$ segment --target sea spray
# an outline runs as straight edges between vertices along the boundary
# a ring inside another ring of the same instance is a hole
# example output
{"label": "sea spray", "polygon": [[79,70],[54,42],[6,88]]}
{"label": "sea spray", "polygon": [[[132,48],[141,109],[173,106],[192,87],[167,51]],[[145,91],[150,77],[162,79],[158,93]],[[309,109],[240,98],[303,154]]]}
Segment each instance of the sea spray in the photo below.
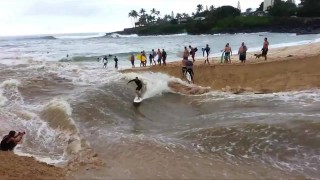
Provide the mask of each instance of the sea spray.
{"label": "sea spray", "polygon": [[54,99],[47,104],[46,104],[40,114],[40,117],[47,122],[51,128],[61,131],[64,135],[68,137],[67,142],[66,148],[64,150],[64,158],[68,159],[68,166],[70,169],[74,169],[81,165],[86,165],[90,164],[95,166],[103,164],[103,162],[97,158],[97,154],[92,150],[88,142],[87,142],[82,138],[74,121],[71,117],[72,113],[72,109],[69,104],[65,101],[60,99]]}

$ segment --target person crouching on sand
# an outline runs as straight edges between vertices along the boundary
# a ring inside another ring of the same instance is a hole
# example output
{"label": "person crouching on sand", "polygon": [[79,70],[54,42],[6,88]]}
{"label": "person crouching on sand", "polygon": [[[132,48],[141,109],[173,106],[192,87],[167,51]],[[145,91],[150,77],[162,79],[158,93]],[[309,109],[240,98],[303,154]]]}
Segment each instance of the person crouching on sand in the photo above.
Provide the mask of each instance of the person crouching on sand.
{"label": "person crouching on sand", "polygon": [[245,42],[242,42],[241,47],[240,47],[238,52],[239,58],[239,60],[242,62],[240,63],[245,63],[246,61],[246,56],[247,48],[244,43]]}
{"label": "person crouching on sand", "polygon": [[227,43],[224,49],[225,57],[224,55],[225,59],[225,63],[231,63],[232,50],[229,44],[230,43]]}
{"label": "person crouching on sand", "polygon": [[25,134],[25,132],[21,132],[17,133],[14,131],[10,131],[8,135],[5,136],[2,140],[0,145],[0,149],[3,151],[13,151],[16,146],[22,139],[22,138]]}

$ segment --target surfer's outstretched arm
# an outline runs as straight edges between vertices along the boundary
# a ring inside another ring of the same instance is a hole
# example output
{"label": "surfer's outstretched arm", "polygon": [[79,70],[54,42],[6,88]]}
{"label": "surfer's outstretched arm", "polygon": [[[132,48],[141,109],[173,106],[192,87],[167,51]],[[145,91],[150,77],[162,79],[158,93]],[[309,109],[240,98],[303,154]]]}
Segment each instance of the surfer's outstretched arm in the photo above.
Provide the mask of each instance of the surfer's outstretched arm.
{"label": "surfer's outstretched arm", "polygon": [[134,78],[132,81],[131,79],[128,83],[128,84],[136,80]]}

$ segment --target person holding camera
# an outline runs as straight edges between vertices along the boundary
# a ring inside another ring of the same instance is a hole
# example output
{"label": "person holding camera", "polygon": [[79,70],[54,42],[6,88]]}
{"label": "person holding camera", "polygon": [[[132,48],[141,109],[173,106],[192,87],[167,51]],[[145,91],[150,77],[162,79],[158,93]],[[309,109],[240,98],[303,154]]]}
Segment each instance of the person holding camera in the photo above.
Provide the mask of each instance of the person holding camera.
{"label": "person holding camera", "polygon": [[5,136],[2,140],[0,145],[0,149],[3,151],[13,151],[13,150],[18,143],[22,140],[22,138],[25,134],[25,132],[21,132],[17,133],[14,131],[10,131],[8,135]]}

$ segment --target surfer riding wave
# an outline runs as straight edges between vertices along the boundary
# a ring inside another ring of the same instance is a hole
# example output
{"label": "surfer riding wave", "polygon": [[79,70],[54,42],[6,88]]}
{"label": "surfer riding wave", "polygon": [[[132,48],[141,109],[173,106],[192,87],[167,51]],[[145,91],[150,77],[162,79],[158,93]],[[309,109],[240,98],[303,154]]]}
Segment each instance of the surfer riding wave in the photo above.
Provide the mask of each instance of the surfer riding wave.
{"label": "surfer riding wave", "polygon": [[128,84],[132,82],[135,82],[137,86],[136,91],[137,97],[138,95],[139,101],[141,98],[141,92],[142,86],[143,88],[142,82],[137,76],[136,78],[129,81]]}

